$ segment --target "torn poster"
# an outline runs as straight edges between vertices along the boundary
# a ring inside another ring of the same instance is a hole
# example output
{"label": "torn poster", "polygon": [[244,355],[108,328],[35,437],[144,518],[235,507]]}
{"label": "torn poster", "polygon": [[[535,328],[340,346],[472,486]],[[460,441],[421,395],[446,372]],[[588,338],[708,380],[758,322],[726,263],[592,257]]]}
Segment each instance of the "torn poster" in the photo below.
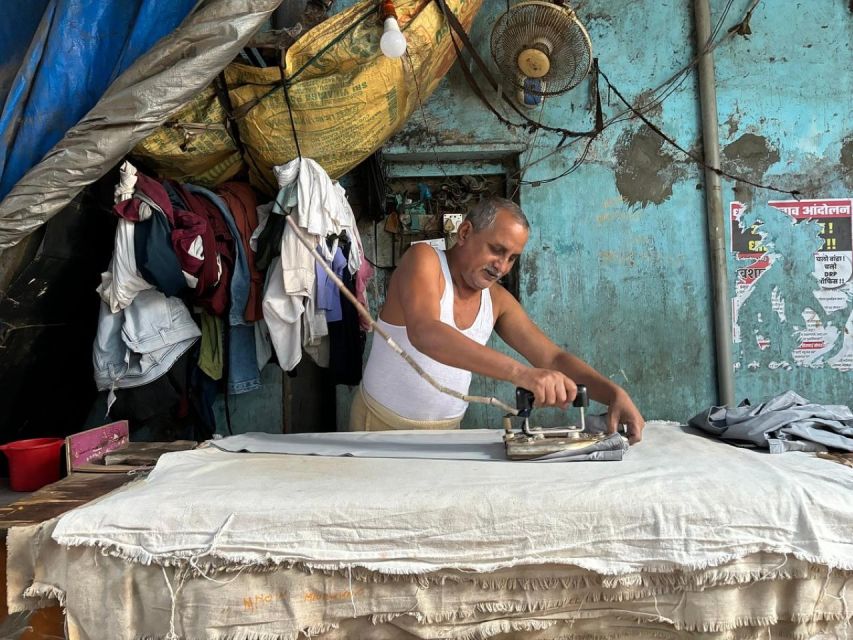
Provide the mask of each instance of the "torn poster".
{"label": "torn poster", "polygon": [[756,207],[737,202],[730,203],[731,249],[737,262],[735,292],[732,302],[733,342],[740,346],[740,357],[736,365],[754,370],[764,365],[769,368],[820,367],[827,365],[841,371],[853,371],[853,315],[849,311],[853,290],[853,234],[851,230],[853,198],[769,201],[766,207]]}

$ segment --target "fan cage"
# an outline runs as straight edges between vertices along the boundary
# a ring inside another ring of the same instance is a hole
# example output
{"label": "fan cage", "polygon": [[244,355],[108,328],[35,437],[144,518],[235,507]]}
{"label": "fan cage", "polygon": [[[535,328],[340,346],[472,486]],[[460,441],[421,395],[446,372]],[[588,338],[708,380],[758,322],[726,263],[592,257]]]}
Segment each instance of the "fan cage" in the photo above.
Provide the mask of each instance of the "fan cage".
{"label": "fan cage", "polygon": [[[507,83],[519,90],[542,97],[562,94],[578,85],[589,73],[592,62],[591,43],[588,33],[571,9],[548,2],[529,0],[512,6],[498,18],[491,35],[491,53],[499,71]],[[549,71],[535,83],[528,83],[518,67],[517,61],[520,53],[528,48],[547,49],[551,65]]]}

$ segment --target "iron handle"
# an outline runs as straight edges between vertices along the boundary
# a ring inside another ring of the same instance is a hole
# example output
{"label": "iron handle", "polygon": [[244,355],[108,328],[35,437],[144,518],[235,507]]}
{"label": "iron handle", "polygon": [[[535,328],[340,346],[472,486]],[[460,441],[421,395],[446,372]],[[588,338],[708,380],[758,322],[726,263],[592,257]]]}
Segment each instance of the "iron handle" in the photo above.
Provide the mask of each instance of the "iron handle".
{"label": "iron handle", "polygon": [[576,407],[589,408],[589,400],[588,391],[586,385],[578,384],[577,387],[577,393],[575,398],[573,402],[573,406]]}

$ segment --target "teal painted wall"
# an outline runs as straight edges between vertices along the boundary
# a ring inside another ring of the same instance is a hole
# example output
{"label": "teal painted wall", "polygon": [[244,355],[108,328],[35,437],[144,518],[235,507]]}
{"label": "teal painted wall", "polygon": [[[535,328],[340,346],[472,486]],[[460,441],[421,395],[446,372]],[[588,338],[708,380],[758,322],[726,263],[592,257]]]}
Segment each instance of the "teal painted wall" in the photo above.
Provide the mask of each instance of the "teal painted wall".
{"label": "teal painted wall", "polygon": [[[717,84],[724,160],[754,180],[801,190],[803,199],[853,197],[853,142],[851,110],[851,13],[846,3],[826,1],[806,3],[777,3],[756,13],[750,39],[727,47],[717,61]],[[853,315],[851,282],[823,290],[815,277],[813,253],[821,248],[820,227],[814,222],[793,223],[792,219],[767,203],[771,200],[791,200],[786,196],[724,182],[725,202],[740,201],[746,204],[745,227],[757,220],[764,221],[758,229],[773,265],[757,280],[737,316],[741,336],[733,351],[738,395],[756,398],[790,388],[817,402],[853,404]],[[812,310],[822,325],[813,333],[825,342],[822,350],[798,351],[799,345],[810,337],[803,314]],[[729,273],[734,296],[737,269],[750,266],[753,260],[737,260],[730,251]],[[848,234],[846,244],[848,269],[851,251]],[[835,301],[819,302],[829,296]]]}
{"label": "teal painted wall", "polygon": [[[557,343],[578,354],[630,391],[647,418],[684,420],[716,401],[704,187],[701,169],[634,118],[610,126],[592,145],[586,163],[571,175],[546,185],[521,187],[520,200],[534,230],[522,261],[521,300],[530,315]],[[766,181],[816,197],[848,198],[853,194],[851,116],[851,14],[844,1],[818,0],[807,3],[760,3],[753,13],[750,38],[732,37],[716,49],[719,124],[724,169],[757,182]],[[741,343],[732,344],[736,373],[736,397],[756,399],[791,388],[816,401],[849,403],[853,400],[850,371],[827,363],[843,349],[852,349],[851,283],[835,289],[835,310],[828,314],[816,299],[812,252],[822,244],[816,223],[795,224],[765,203],[785,197],[725,180],[722,185],[725,209],[735,199],[750,206],[744,221],[764,220],[765,243],[775,258],[740,310]],[[581,3],[580,16],[587,26],[602,69],[627,98],[639,101],[695,55],[692,3],[639,3],[626,0],[591,0]],[[449,152],[475,157],[498,149],[519,150],[522,165],[551,151],[558,140],[552,135],[507,130],[479,102],[455,67],[432,97],[385,148],[387,159],[416,156],[431,162]],[[692,73],[662,105],[648,112],[648,117],[685,147],[701,152],[696,75]],[[530,111],[531,117],[566,128],[587,129],[592,123],[589,86],[586,82],[563,96],[547,99],[543,109]],[[800,314],[807,308],[815,310],[823,326],[835,326],[837,338],[824,358],[802,367],[793,356],[805,324]],[[506,5],[487,2],[475,22],[471,37],[487,61],[490,28]],[[577,155],[580,144],[529,168],[524,180],[542,180],[563,172]],[[494,409],[471,407],[466,426],[498,426],[500,416]],[[476,378],[471,392],[511,399],[510,386]],[[751,2],[735,0],[720,32],[739,22]],[[606,119],[621,112],[619,101],[602,87]],[[747,265],[729,254],[729,287],[735,296],[737,268]],[[345,425],[349,393],[339,389],[338,425]],[[565,422],[564,415],[540,413],[539,420],[549,425]],[[717,22],[727,2],[712,0],[712,21]],[[786,303],[784,315],[771,309],[771,292]],[[379,278],[377,303],[381,303],[384,280]],[[755,335],[770,340],[761,350]],[[370,246],[372,228],[362,229]]]}

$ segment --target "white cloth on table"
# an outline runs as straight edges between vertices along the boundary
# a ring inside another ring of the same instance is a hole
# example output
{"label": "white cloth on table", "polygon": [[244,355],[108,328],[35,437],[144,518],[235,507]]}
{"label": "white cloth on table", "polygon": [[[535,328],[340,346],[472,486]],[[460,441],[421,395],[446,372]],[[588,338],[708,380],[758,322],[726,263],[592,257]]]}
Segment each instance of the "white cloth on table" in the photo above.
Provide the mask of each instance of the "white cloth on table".
{"label": "white cloth on table", "polygon": [[387,574],[417,574],[448,568],[483,572],[516,566],[546,563],[569,564],[610,576],[640,571],[691,570],[714,566],[758,552],[788,553],[801,560],[834,568],[853,569],[853,475],[840,465],[798,452],[782,456],[735,448],[671,423],[648,423],[642,440],[620,464],[585,463],[557,464],[234,454],[211,448],[163,455],[147,480],[62,516],[52,537],[62,545],[93,545],[136,561],[160,562],[201,556],[243,565],[297,562],[312,567],[334,569],[358,566]]}

